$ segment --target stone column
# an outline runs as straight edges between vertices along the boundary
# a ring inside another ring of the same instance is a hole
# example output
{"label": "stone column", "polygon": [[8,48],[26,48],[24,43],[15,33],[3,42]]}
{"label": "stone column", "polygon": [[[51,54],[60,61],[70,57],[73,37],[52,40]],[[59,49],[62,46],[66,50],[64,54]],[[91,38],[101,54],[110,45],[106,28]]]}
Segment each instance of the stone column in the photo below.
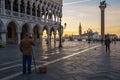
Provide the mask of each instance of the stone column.
{"label": "stone column", "polygon": [[44,14],[45,18],[44,16],[44,22],[46,22],[47,18],[46,20],[47,16],[45,12],[46,12],[47,5],[44,6],[44,12],[45,10]]}
{"label": "stone column", "polygon": [[37,20],[37,15],[38,5],[39,4],[35,3],[35,14]]}
{"label": "stone column", "polygon": [[105,40],[104,39],[105,37],[104,34],[105,30],[104,25],[105,19],[103,18],[105,18],[104,14],[106,6],[106,2],[105,1],[101,1],[103,2],[100,2],[100,6],[99,7],[101,11],[101,39]]}
{"label": "stone column", "polygon": [[101,7],[101,36],[103,40],[104,38],[104,34],[105,30],[104,25],[105,20],[104,19],[104,8]]}
{"label": "stone column", "polygon": [[27,1],[26,0],[24,1],[25,13],[25,18],[27,14]]}
{"label": "stone column", "polygon": [[10,0],[11,10],[11,14],[13,17],[13,6],[14,0]]}
{"label": "stone column", "polygon": [[44,34],[40,33],[39,36],[40,34],[40,43],[42,46],[42,35]]}
{"label": "stone column", "polygon": [[54,32],[54,44],[56,44],[56,32]]}
{"label": "stone column", "polygon": [[51,39],[52,33],[50,33],[50,45],[51,43]]}
{"label": "stone column", "polygon": [[57,22],[56,18],[57,14],[56,16],[57,12],[56,14],[56,9],[53,11],[55,11],[54,15],[55,19],[55,22]]}
{"label": "stone column", "polygon": [[59,46],[61,49],[62,45],[62,40],[63,30],[63,26],[61,24],[61,17],[60,19],[59,30],[59,35],[60,39]]}
{"label": "stone column", "polygon": [[20,44],[21,38],[21,34],[22,33],[18,32],[18,44]]}
{"label": "stone column", "polygon": [[42,8],[40,4],[39,9],[40,13],[39,11],[40,20],[41,22],[41,14]]}
{"label": "stone column", "polygon": [[50,44],[50,32],[48,30],[47,35],[48,44]]}
{"label": "stone column", "polygon": [[21,9],[20,4],[21,6],[21,0],[18,0],[18,4],[17,2],[18,6],[18,15],[20,18]]}
{"label": "stone column", "polygon": [[0,2],[2,10],[2,14],[5,14],[5,0],[1,0],[1,4]]}
{"label": "stone column", "polygon": [[56,22],[56,13],[54,17],[55,19],[54,21]]}
{"label": "stone column", "polygon": [[42,10],[42,6],[40,5],[39,7],[40,11],[39,16],[40,14],[40,22],[41,20],[41,16],[42,16],[41,12]]}
{"label": "stone column", "polygon": [[[46,22],[46,21],[47,16],[45,12],[44,14],[44,22]],[[46,13],[46,10],[45,11]]]}
{"label": "stone column", "polygon": [[59,20],[59,14],[57,12],[57,22],[61,22]]}
{"label": "stone column", "polygon": [[32,18],[32,12],[33,6],[33,2],[30,2],[30,10],[31,20]]}
{"label": "stone column", "polygon": [[31,29],[29,32],[29,35],[33,37],[33,31]]}
{"label": "stone column", "polygon": [[48,23],[50,23],[50,13],[48,9]]}

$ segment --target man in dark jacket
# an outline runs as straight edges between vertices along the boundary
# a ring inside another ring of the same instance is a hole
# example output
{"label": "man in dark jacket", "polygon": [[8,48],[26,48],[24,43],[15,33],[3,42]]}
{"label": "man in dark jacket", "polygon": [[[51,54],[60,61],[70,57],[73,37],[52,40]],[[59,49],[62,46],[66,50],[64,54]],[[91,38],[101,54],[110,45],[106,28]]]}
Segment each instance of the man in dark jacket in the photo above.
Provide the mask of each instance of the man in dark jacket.
{"label": "man in dark jacket", "polygon": [[26,72],[26,64],[27,66],[28,73],[31,73],[31,69],[32,57],[32,46],[35,45],[34,41],[33,40],[29,38],[29,34],[27,33],[26,32],[26,36],[20,43],[20,49],[23,55],[23,74],[27,73]]}
{"label": "man in dark jacket", "polygon": [[109,51],[110,53],[110,44],[111,42],[108,34],[105,38],[106,51],[107,53]]}

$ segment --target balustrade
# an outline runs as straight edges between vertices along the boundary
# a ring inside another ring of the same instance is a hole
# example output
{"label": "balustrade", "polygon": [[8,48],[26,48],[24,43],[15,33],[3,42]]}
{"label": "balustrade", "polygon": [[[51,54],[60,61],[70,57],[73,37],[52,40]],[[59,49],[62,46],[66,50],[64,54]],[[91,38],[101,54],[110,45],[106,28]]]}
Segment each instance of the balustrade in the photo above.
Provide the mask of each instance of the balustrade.
{"label": "balustrade", "polygon": [[30,19],[31,17],[31,15],[27,15],[27,18]]}
{"label": "balustrade", "polygon": [[14,11],[13,14],[13,16],[17,16],[18,18],[19,14],[19,13]]}
{"label": "balustrade", "polygon": [[[7,10],[6,8],[5,13],[5,15],[7,15],[16,17],[21,18],[25,18],[29,20],[32,19],[33,20],[37,20],[41,22],[52,23],[53,24],[57,22],[55,21],[49,21],[47,18],[46,22],[44,18],[37,17],[36,19],[36,16],[26,15],[28,14],[22,13],[18,13],[20,12],[13,11],[13,14],[11,14],[11,10]],[[0,8],[0,14],[2,14],[2,8]],[[19,15],[20,14],[20,17]]]}
{"label": "balustrade", "polygon": [[[24,13],[20,13],[16,11],[12,11],[11,13],[11,10],[5,9],[5,13],[4,14],[10,16],[18,17],[19,19],[22,18],[30,20],[30,19],[35,20],[37,20],[41,22],[50,23],[54,23],[58,21],[53,22],[55,21],[52,20],[49,20],[49,18],[47,19],[43,19],[46,17],[43,18],[31,15],[26,14]],[[0,14],[3,14],[3,12],[1,7],[0,10]]]}
{"label": "balustrade", "polygon": [[23,13],[20,13],[20,17],[26,18],[24,17],[27,16]]}
{"label": "balustrade", "polygon": [[32,16],[32,19],[36,19],[36,16]]}
{"label": "balustrade", "polygon": [[5,14],[7,15],[11,15],[11,10],[5,10]]}

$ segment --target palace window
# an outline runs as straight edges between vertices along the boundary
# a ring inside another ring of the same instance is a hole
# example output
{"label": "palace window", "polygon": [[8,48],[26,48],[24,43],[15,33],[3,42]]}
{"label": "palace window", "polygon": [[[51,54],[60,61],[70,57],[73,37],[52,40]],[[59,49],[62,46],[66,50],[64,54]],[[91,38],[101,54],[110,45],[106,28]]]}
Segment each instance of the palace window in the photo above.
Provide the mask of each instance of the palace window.
{"label": "palace window", "polygon": [[13,9],[14,11],[18,11],[18,7],[17,0],[15,0],[14,3]]}
{"label": "palace window", "polygon": [[9,0],[5,0],[5,9],[11,10],[10,9],[11,5],[10,7],[10,1]]}

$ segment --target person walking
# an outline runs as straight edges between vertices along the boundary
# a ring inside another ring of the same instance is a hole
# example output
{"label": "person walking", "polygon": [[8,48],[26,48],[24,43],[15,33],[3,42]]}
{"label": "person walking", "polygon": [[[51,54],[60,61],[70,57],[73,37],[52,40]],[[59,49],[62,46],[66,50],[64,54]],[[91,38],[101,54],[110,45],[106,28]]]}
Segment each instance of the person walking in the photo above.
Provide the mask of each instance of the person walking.
{"label": "person walking", "polygon": [[[23,61],[22,63],[23,69],[22,71],[24,75],[26,73],[26,69],[27,69],[29,74],[31,73],[31,69],[32,59],[32,46],[36,45],[35,44],[34,40],[32,39],[30,39],[30,37],[28,33],[26,33],[25,37],[22,41],[21,39],[20,45],[20,49],[22,53],[22,57]],[[27,66],[27,67],[26,68],[26,66]]]}
{"label": "person walking", "polygon": [[106,51],[107,53],[109,51],[110,53],[110,43],[111,43],[109,35],[107,35],[106,34],[105,39]]}

